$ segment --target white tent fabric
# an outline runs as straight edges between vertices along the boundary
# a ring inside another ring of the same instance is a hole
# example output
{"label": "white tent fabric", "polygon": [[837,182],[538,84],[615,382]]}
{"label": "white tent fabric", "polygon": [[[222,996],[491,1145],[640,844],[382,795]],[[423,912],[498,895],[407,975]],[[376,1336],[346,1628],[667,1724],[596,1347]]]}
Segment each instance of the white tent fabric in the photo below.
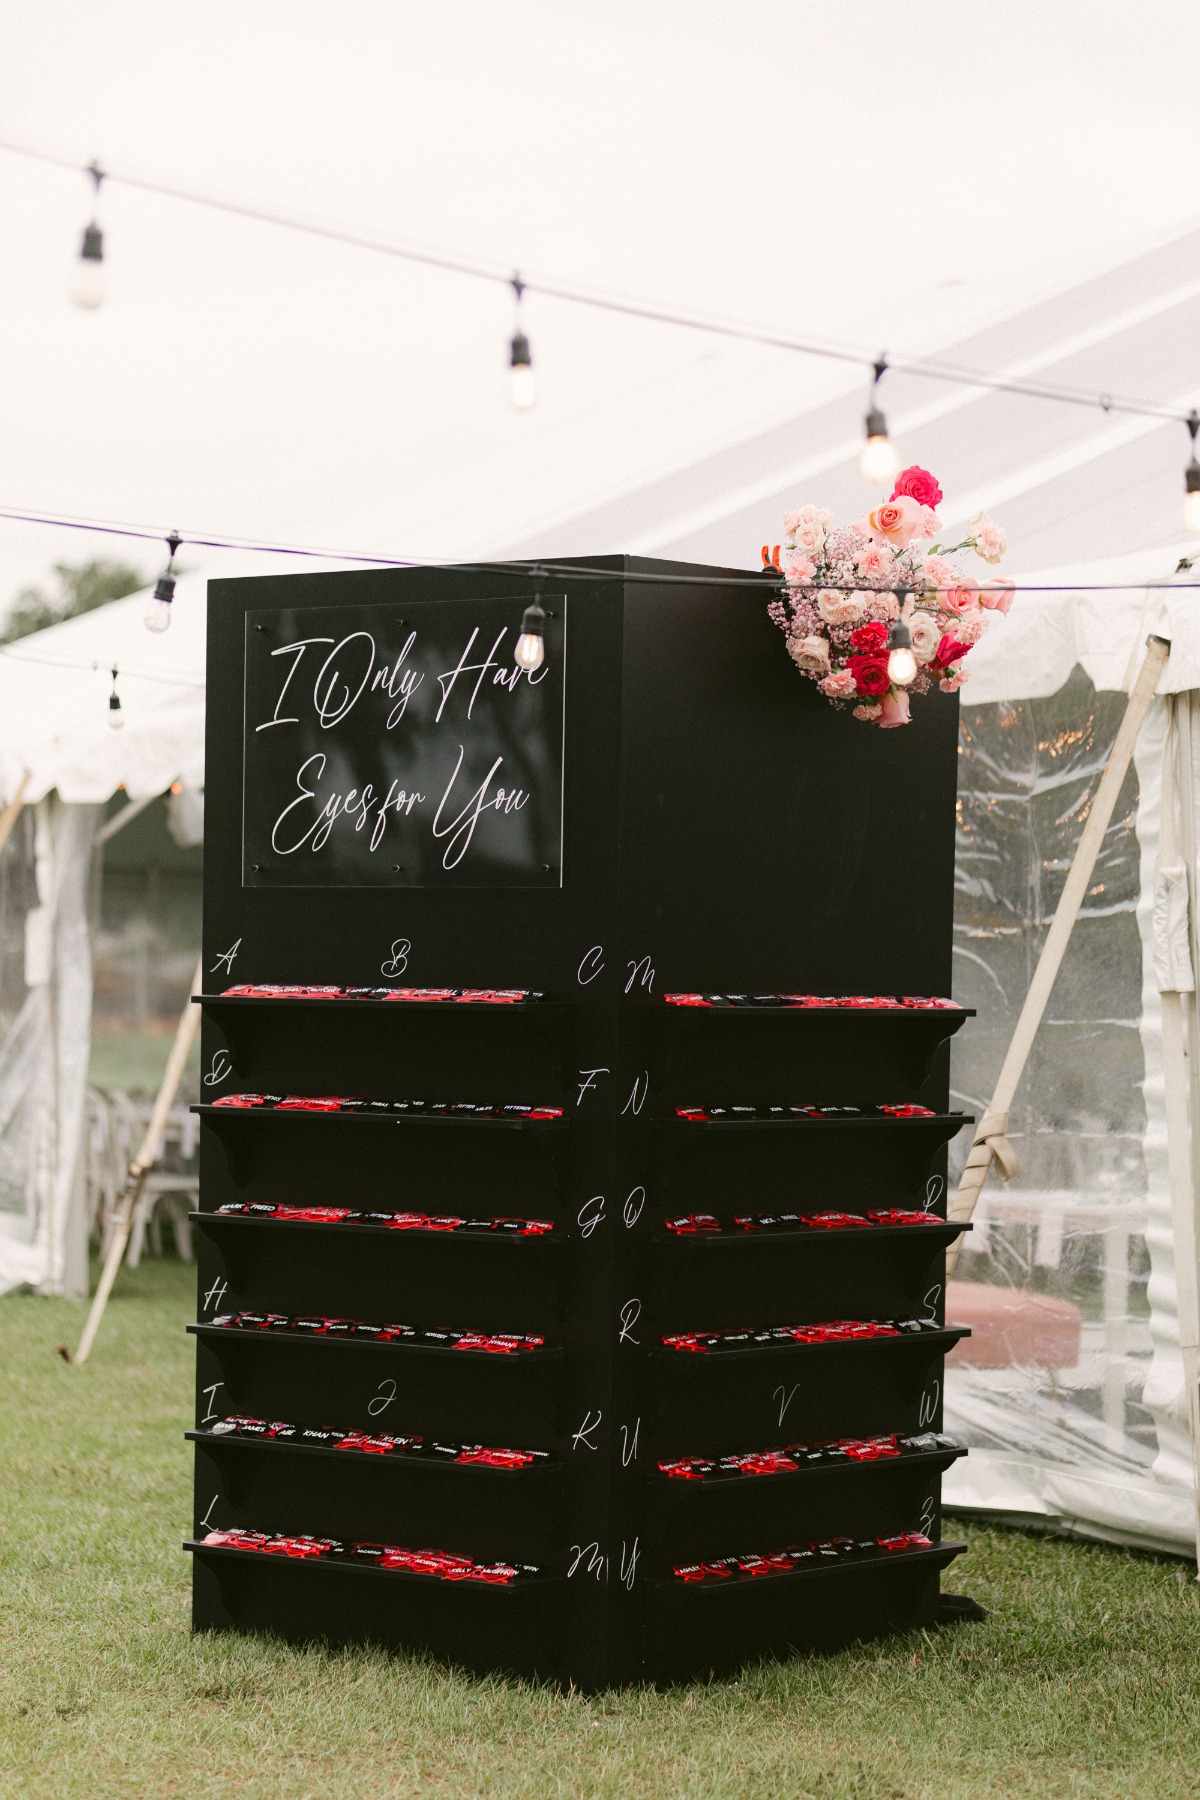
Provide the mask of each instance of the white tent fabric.
{"label": "white tent fabric", "polygon": [[[197,573],[178,579],[171,629],[159,635],[145,629],[148,595],[136,593],[0,649],[0,797],[10,800],[27,774],[26,802],[35,802],[55,790],[66,803],[102,803],[122,787],[131,800],[164,792],[175,779],[190,787],[202,787],[205,659],[205,580]],[[115,667],[123,730],[110,730],[108,701]]]}
{"label": "white tent fabric", "polygon": [[[92,990],[92,952],[88,904],[94,835],[103,805],[122,788],[131,802],[161,793],[178,780],[186,792],[203,787],[204,705],[204,582],[196,575],[179,581],[172,630],[160,636],[145,631],[146,594],[134,595],[19,641],[0,652],[0,792],[7,801],[20,790],[34,814],[36,901],[24,918],[23,996],[5,1020],[0,1046],[0,1292],[20,1284],[61,1296],[87,1293],[87,1254],[82,1155]],[[123,729],[111,730],[109,703],[115,667]]]}

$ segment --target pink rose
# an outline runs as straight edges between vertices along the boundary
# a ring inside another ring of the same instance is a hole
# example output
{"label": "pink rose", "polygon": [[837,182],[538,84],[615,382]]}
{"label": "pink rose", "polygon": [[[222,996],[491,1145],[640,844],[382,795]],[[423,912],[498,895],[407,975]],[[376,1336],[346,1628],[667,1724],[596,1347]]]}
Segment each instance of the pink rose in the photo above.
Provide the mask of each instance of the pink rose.
{"label": "pink rose", "polygon": [[964,614],[976,611],[980,603],[979,586],[972,578],[958,578],[957,584],[940,589],[938,595],[939,604],[948,611],[957,614]]}
{"label": "pink rose", "polygon": [[1006,614],[1010,611],[1015,595],[1015,583],[1009,578],[995,577],[980,590],[979,599],[981,606]]}
{"label": "pink rose", "polygon": [[786,572],[788,581],[794,585],[803,585],[812,580],[816,572],[815,564],[805,555],[796,555],[789,559]]}
{"label": "pink rose", "polygon": [[915,464],[900,472],[896,479],[891,497],[908,496],[924,507],[935,508],[945,498],[935,476]]}
{"label": "pink rose", "polygon": [[910,722],[909,694],[903,689],[892,689],[882,698],[879,722],[881,728],[893,728]]}
{"label": "pink rose", "polygon": [[922,507],[908,495],[902,495],[896,499],[884,502],[853,528],[877,542],[883,540],[897,549],[905,549],[918,534],[922,523]]}
{"label": "pink rose", "polygon": [[832,699],[845,699],[853,697],[857,692],[857,685],[853,676],[848,669],[843,668],[827,676],[817,684],[823,694]]}

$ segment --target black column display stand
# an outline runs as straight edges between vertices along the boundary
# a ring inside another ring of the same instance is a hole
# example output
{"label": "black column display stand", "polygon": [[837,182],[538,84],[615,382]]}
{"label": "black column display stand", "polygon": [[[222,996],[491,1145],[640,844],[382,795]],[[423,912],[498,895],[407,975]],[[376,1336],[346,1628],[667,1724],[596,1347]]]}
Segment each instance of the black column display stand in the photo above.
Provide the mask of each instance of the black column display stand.
{"label": "black column display stand", "polygon": [[[548,614],[544,670],[514,677],[513,646],[534,587],[527,569],[386,571],[216,582],[210,585],[199,1284],[194,1555],[195,1626],[426,1648],[465,1667],[540,1674],[585,1687],[688,1676],[794,1648],[825,1648],[936,1619],[940,1572],[961,1549],[940,1539],[940,1474],[958,1451],[945,1443],[886,1460],[816,1459],[789,1472],[681,1480],[660,1464],[940,1428],[942,1359],[960,1333],[943,1327],[945,1145],[965,1121],[948,1110],[948,1039],[966,1015],[953,1010],[673,1006],[667,993],[943,996],[949,992],[957,702],[931,695],[904,730],[882,731],[838,713],[794,673],[761,593],[726,571],[618,557],[547,568],[536,590]],[[551,1221],[539,1235],[295,1220],[218,1209],[252,1204]],[[761,1341],[689,1354],[663,1339],[846,1319],[922,1321],[922,1329],[859,1341]],[[266,984],[526,990],[544,996],[516,1003],[228,996],[229,987]],[[840,1230],[736,1231],[735,1215],[924,1209],[939,1223]],[[419,1435],[421,1452],[383,1455],[310,1437],[230,1432],[231,1416],[337,1433]],[[429,1549],[518,1572],[488,1580],[348,1555],[359,1544]],[[239,1093],[423,1101],[426,1109],[319,1112],[217,1104]],[[347,1554],[290,1555],[203,1541],[234,1530],[335,1540]],[[538,1340],[508,1354],[435,1336],[462,1331]],[[755,1577],[755,1556],[812,1544],[826,1548]],[[428,1111],[456,1104],[560,1109],[560,1116]],[[499,1467],[462,1446],[539,1452],[523,1466]],[[678,1236],[667,1220],[714,1214],[722,1231]],[[218,1324],[240,1313],[291,1319],[275,1330]],[[909,1531],[932,1541],[900,1552],[865,1547]],[[419,1335],[361,1336],[344,1321],[406,1327]],[[703,1580],[686,1572],[733,1557],[746,1567]],[[859,1109],[821,1117],[767,1112],[799,1105]]]}

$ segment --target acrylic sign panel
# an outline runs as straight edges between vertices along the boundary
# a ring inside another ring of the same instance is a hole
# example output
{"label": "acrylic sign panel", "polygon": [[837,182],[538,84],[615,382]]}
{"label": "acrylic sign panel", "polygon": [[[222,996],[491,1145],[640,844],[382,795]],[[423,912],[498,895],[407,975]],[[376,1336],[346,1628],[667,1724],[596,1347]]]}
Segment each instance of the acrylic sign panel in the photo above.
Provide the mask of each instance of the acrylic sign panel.
{"label": "acrylic sign panel", "polygon": [[252,887],[558,888],[561,880],[566,597],[541,597],[547,612],[545,662],[532,676],[517,667],[512,655],[528,597],[252,610],[246,616],[242,885]]}

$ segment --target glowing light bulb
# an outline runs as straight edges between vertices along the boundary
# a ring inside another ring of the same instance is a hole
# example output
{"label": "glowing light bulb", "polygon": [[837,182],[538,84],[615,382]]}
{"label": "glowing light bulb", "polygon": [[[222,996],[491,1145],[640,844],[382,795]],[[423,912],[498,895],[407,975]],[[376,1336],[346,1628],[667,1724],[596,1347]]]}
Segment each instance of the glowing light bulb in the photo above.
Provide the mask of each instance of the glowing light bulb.
{"label": "glowing light bulb", "polygon": [[888,659],[887,670],[889,678],[894,685],[906,686],[915,679],[918,668],[915,656],[911,648],[899,647],[890,651]]}
{"label": "glowing light bulb", "polygon": [[1185,493],[1184,514],[1185,524],[1190,531],[1200,533],[1200,463],[1193,458],[1185,473]]}
{"label": "glowing light bulb", "polygon": [[544,632],[546,615],[538,600],[534,601],[524,609],[521,631],[514,648],[514,659],[517,665],[528,673],[532,673],[542,665],[545,655]]}
{"label": "glowing light bulb", "polygon": [[536,379],[534,375],[528,338],[519,329],[512,337],[510,351],[511,391],[514,406],[520,410],[528,410],[536,401]]}
{"label": "glowing light bulb", "polygon": [[918,666],[913,652],[910,630],[901,613],[906,597],[904,589],[896,589],[896,596],[901,612],[889,627],[887,642],[888,655],[887,670],[889,680],[896,686],[907,686],[916,677]]}
{"label": "glowing light bulb", "polygon": [[881,411],[873,407],[868,413],[865,420],[866,438],[860,461],[860,468],[864,478],[877,485],[885,485],[891,482],[899,471],[899,457],[888,436],[886,420]]}
{"label": "glowing light bulb", "polygon": [[518,666],[531,673],[541,666],[544,660],[544,639],[540,634],[522,633],[517,640],[514,653],[514,659]]}
{"label": "glowing light bulb", "polygon": [[93,222],[86,227],[83,235],[76,273],[71,293],[74,303],[82,309],[93,310],[101,305],[105,296],[105,285],[103,255],[103,239],[101,229]]}

